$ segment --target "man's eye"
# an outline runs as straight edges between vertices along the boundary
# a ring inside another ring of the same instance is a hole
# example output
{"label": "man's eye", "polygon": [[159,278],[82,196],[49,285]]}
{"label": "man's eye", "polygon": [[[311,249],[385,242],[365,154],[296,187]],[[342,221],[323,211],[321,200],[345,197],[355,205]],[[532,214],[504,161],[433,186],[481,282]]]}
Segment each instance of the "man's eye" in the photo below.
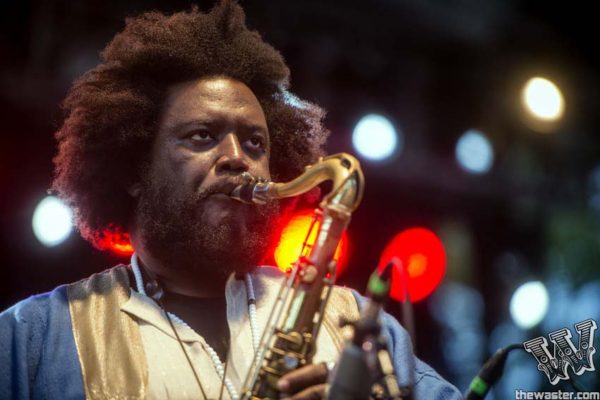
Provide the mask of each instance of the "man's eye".
{"label": "man's eye", "polygon": [[212,138],[209,131],[203,130],[199,130],[192,132],[187,136],[188,140],[194,144],[206,144],[211,142]]}
{"label": "man's eye", "polygon": [[265,140],[260,137],[253,137],[249,139],[248,138],[247,143],[248,147],[253,150],[264,150],[265,148]]}

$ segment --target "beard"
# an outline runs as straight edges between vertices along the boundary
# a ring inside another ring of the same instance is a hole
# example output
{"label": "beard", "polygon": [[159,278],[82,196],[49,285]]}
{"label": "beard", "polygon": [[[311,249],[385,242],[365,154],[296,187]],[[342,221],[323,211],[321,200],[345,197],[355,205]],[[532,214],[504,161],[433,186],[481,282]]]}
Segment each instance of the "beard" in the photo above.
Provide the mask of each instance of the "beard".
{"label": "beard", "polygon": [[145,181],[142,186],[136,213],[136,223],[141,233],[142,239],[150,254],[171,269],[185,270],[197,273],[203,277],[227,278],[232,272],[240,275],[251,271],[265,259],[265,255],[276,239],[276,226],[280,210],[278,202],[272,202],[259,206],[237,203],[232,199],[231,209],[215,224],[211,219],[208,203],[215,192],[209,189],[199,193],[194,193],[183,197],[175,195],[177,191],[169,183],[161,184]]}

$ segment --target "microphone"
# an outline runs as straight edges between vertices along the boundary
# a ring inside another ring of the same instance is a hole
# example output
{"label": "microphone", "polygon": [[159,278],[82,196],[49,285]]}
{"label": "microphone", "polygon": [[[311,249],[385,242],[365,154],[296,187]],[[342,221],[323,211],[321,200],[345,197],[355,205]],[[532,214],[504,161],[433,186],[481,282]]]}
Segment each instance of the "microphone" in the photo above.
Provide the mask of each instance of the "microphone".
{"label": "microphone", "polygon": [[465,399],[468,400],[479,400],[484,399],[490,389],[499,379],[502,375],[507,358],[509,352],[516,349],[523,349],[522,344],[513,344],[499,349],[483,366],[476,377],[472,381],[466,394]]}
{"label": "microphone", "polygon": [[371,275],[368,285],[368,299],[361,311],[360,318],[356,321],[340,320],[340,326],[352,325],[354,329],[353,338],[345,346],[330,381],[328,400],[361,400],[373,397],[389,400],[412,399],[411,388],[399,388],[392,360],[387,349],[387,344],[381,333],[381,325],[379,319],[379,313],[388,296],[390,288],[391,273],[394,263],[390,262],[382,271],[378,269]]}

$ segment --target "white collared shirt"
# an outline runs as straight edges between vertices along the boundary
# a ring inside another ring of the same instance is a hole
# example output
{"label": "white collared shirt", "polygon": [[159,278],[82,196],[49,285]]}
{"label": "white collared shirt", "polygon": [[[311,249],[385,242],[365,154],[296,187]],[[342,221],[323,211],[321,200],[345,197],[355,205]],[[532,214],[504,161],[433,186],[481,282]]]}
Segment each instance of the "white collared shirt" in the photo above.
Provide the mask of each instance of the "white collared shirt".
{"label": "white collared shirt", "polygon": [[[133,316],[138,322],[148,367],[148,384],[147,399],[200,399],[202,395],[189,364],[162,309],[151,299],[132,290],[130,298],[120,309]],[[225,291],[227,315],[230,337],[230,359],[227,368],[227,375],[239,393],[254,357],[254,351],[248,313],[248,302],[245,281],[235,279],[232,275],[227,282]],[[208,399],[219,399],[222,384],[210,356],[205,350],[207,344],[203,337],[186,325],[173,321],[176,330],[200,380]],[[252,275],[257,303],[257,326],[261,336],[281,285],[285,277],[276,268],[260,267]],[[332,336],[331,329],[321,329],[317,341],[317,350],[313,362],[336,361],[341,347],[340,341]],[[227,389],[223,388],[223,399],[230,399]]]}

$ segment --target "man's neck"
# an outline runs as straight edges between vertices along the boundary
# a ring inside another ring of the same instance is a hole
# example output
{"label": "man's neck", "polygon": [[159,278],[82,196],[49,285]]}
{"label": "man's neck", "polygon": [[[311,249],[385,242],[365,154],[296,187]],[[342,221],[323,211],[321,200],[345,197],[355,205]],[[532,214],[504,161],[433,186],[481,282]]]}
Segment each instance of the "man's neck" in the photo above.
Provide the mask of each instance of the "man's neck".
{"label": "man's neck", "polygon": [[199,298],[209,298],[224,297],[227,278],[222,276],[216,276],[207,274],[203,276],[199,276],[198,272],[180,271],[170,271],[165,274],[156,274],[154,278],[157,279],[165,290],[176,294]]}
{"label": "man's neck", "polygon": [[166,291],[163,298],[163,303],[166,310],[174,314],[185,321],[194,331],[204,338],[209,345],[216,351],[222,361],[227,360],[227,353],[229,348],[230,338],[229,330],[227,321],[226,300],[224,297],[218,298],[201,298],[185,296]]}
{"label": "man's neck", "polygon": [[225,288],[228,278],[222,274],[201,273],[198,269],[178,269],[164,263],[154,258],[142,250],[138,252],[138,262],[150,279],[158,281],[163,290],[180,295],[198,298],[211,298],[224,297],[225,293]]}

